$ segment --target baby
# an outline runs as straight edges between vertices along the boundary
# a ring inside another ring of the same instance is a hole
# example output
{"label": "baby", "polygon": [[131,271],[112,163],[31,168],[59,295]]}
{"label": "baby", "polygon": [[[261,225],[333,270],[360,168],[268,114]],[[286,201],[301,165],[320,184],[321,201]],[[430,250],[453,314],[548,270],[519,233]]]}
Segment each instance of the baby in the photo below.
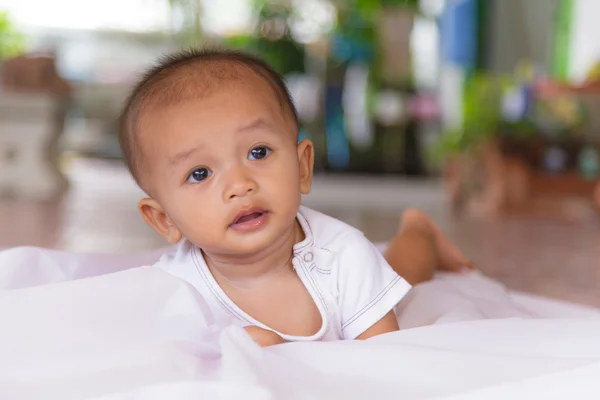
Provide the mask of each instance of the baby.
{"label": "baby", "polygon": [[216,319],[231,318],[246,330],[255,341],[263,346],[292,341],[364,339],[399,329],[394,309],[413,284],[430,279],[436,267],[456,271],[470,264],[425,215],[417,211],[408,211],[403,216],[398,234],[391,242],[385,257],[357,230],[335,219],[301,206],[301,195],[310,193],[313,176],[314,149],[310,140],[298,141],[299,123],[294,105],[281,77],[261,60],[242,53],[227,51],[187,51],[166,58],[148,72],[134,89],[127,101],[120,122],[120,142],[128,168],[148,197],[139,201],[138,208],[145,221],[171,243],[179,243],[176,251],[163,257],[156,266],[192,284],[207,302]]}

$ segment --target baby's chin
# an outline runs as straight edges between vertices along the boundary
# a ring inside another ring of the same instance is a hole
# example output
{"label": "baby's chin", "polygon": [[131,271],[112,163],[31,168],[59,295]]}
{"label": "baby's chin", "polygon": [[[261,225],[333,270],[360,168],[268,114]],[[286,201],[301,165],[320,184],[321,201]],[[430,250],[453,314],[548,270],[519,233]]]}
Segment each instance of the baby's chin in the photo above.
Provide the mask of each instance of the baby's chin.
{"label": "baby's chin", "polygon": [[[206,253],[216,255],[236,257],[252,257],[261,255],[287,244],[288,240],[291,247],[294,243],[294,232],[290,228],[282,229],[273,229],[276,227],[268,227],[262,230],[241,233],[235,230],[229,230],[217,240],[198,240],[188,239]],[[294,229],[293,223],[291,228]]]}
{"label": "baby's chin", "polygon": [[209,241],[188,239],[206,253],[216,255],[238,257],[250,257],[268,250],[273,245],[274,239],[263,232],[254,232],[251,234],[241,235],[237,234],[231,235],[226,235],[220,240],[211,240]]}

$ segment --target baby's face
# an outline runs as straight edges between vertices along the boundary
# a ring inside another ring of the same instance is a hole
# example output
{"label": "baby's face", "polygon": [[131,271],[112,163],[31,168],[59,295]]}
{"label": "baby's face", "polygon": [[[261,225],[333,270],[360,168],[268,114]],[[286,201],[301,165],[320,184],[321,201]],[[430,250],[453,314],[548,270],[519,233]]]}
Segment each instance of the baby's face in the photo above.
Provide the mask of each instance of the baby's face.
{"label": "baby's face", "polygon": [[[160,233],[174,242],[182,235],[208,253],[239,255],[255,253],[265,249],[292,228],[300,204],[301,194],[309,192],[312,175],[313,151],[311,142],[296,143],[295,123],[286,114],[269,86],[258,78],[250,77],[244,83],[230,85],[204,98],[158,111],[150,111],[140,122],[140,142],[149,170],[143,171],[153,192],[153,199],[144,207],[142,200],[140,207],[145,219]],[[155,223],[149,222],[148,211],[152,212]]]}

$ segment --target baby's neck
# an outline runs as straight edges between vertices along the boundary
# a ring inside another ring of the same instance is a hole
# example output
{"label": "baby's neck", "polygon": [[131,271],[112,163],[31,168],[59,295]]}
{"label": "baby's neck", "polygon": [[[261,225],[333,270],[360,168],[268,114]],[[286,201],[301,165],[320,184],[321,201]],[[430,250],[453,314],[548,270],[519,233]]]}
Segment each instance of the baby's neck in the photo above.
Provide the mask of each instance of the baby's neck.
{"label": "baby's neck", "polygon": [[261,250],[254,254],[236,255],[234,256],[203,253],[206,262],[213,275],[219,284],[226,282],[237,287],[251,286],[264,280],[269,279],[283,273],[290,271],[291,259],[293,255],[293,246],[304,239],[304,234],[300,225],[296,220],[291,228],[286,235],[282,235],[278,240],[266,248]]}

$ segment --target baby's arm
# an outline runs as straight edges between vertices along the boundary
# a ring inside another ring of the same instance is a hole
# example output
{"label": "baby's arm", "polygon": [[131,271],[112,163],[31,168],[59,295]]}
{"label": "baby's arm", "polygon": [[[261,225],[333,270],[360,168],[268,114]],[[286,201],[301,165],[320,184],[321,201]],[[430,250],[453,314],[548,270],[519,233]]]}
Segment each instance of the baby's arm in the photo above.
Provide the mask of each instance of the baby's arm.
{"label": "baby's arm", "polygon": [[395,272],[388,264],[379,250],[358,231],[353,231],[343,236],[339,236],[336,245],[340,246],[335,253],[336,257],[332,262],[332,275],[336,277],[336,295],[338,304],[341,327],[341,338],[346,340],[365,339],[381,334],[398,330],[394,308],[410,289],[410,284]]}
{"label": "baby's arm", "polygon": [[262,347],[265,347],[285,343],[285,340],[275,332],[261,328],[257,326],[246,326],[244,329],[255,342]]}
{"label": "baby's arm", "polygon": [[365,340],[375,336],[399,330],[397,319],[395,312],[393,311],[388,312],[384,317],[369,328],[364,332],[358,336],[355,340]]}

